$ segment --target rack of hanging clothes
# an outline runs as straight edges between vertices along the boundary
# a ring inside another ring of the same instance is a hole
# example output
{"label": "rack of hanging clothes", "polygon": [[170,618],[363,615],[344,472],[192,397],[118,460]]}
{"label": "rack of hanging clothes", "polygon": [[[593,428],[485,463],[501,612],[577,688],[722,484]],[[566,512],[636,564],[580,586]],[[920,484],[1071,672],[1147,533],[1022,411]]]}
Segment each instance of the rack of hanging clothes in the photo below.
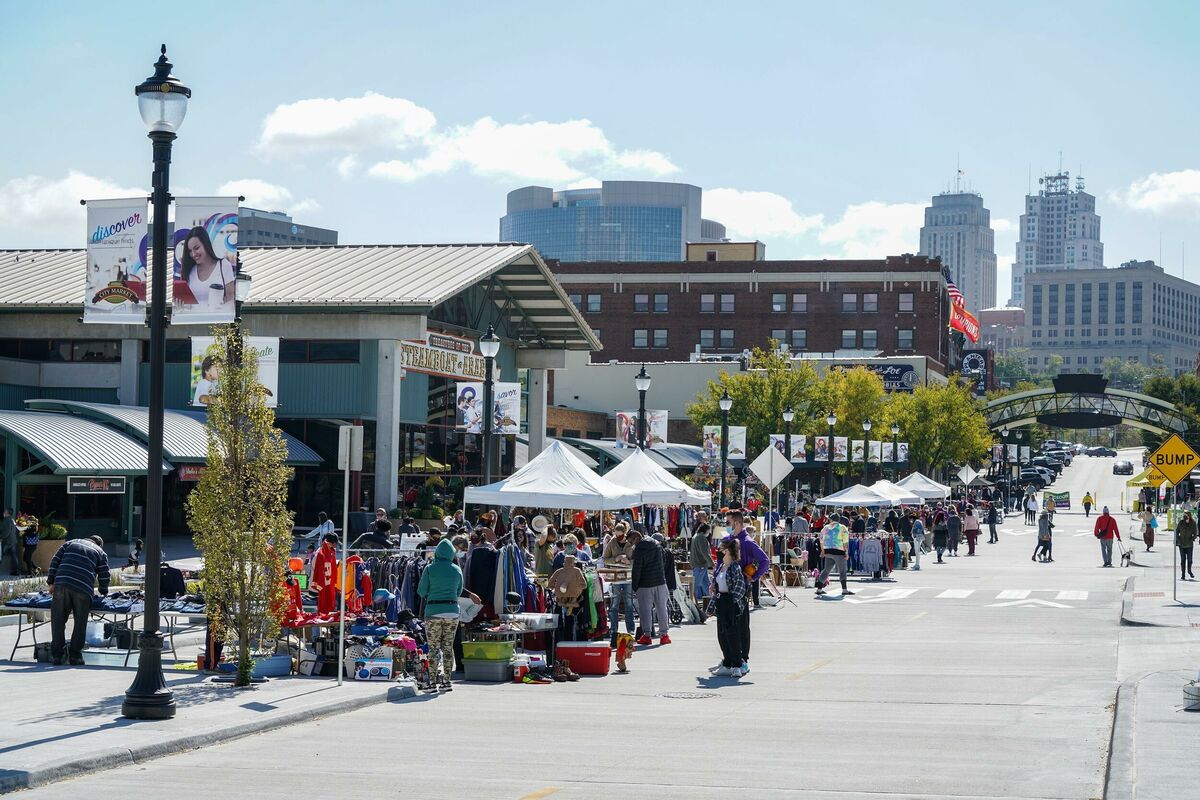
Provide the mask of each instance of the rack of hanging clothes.
{"label": "rack of hanging clothes", "polygon": [[545,611],[545,598],[528,569],[525,551],[515,543],[511,533],[502,537],[494,544],[485,542],[473,547],[468,553],[463,566],[465,588],[479,596],[484,606],[483,615],[485,619],[494,619],[506,610],[507,597],[511,592],[521,597],[519,612],[541,613]]}
{"label": "rack of hanging clothes", "polygon": [[895,534],[880,532],[851,534],[847,556],[848,571],[855,575],[869,575],[873,580],[886,581],[895,580],[889,576],[895,568],[895,562],[899,547],[899,537]]}

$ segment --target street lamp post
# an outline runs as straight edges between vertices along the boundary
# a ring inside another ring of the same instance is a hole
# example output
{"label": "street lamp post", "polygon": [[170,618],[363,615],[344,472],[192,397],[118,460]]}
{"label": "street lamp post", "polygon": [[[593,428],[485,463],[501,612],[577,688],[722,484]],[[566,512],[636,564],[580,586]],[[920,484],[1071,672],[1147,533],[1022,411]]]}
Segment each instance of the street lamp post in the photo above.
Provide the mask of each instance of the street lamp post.
{"label": "street lamp post", "polygon": [[1021,446],[1022,430],[1013,431],[1013,435],[1017,451],[1017,476],[1016,481],[1018,485],[1018,491],[1012,494],[1021,497],[1020,486],[1020,477],[1022,469],[1022,451]]}
{"label": "street lamp post", "polygon": [[496,335],[493,326],[489,325],[485,334],[479,341],[480,351],[485,360],[485,371],[482,426],[482,453],[484,464],[484,484],[489,485],[492,481],[492,438],[494,423],[494,378],[493,374],[494,360],[499,351],[500,341]]}
{"label": "street lamp post", "polygon": [[898,456],[898,434],[900,429],[898,423],[893,422],[890,428],[893,438],[892,460],[893,468],[893,474],[892,479],[894,483],[898,478],[899,465]]}
{"label": "street lamp post", "polygon": [[639,449],[646,450],[648,437],[645,401],[647,393],[651,385],[651,377],[647,375],[644,364],[642,364],[640,372],[635,376],[634,383],[639,395],[639,402],[637,440]]}
{"label": "street lamp post", "polygon": [[153,265],[149,314],[149,389],[145,551],[147,567],[145,574],[145,610],[139,644],[138,669],[122,705],[122,716],[135,719],[168,719],[175,715],[175,700],[164,679],[161,662],[163,638],[160,631],[160,607],[162,508],[162,490],[166,307],[166,273],[171,270],[167,242],[169,195],[169,171],[172,143],[185,116],[191,91],[172,75],[164,44],[151,76],[135,88],[140,115],[149,129],[153,161],[152,188],[153,221],[152,242]]}
{"label": "street lamp post", "polygon": [[1001,430],[1000,435],[1002,442],[1002,467],[1005,480],[1005,485],[1008,492],[1011,492],[1011,486],[1012,478],[1008,455],[1007,443],[1009,434],[1008,428]]}
{"label": "street lamp post", "polygon": [[829,430],[827,444],[827,465],[826,488],[826,495],[833,494],[833,472],[834,450],[834,427],[837,421],[836,415],[831,412],[825,417]]}
{"label": "street lamp post", "polygon": [[718,402],[722,417],[721,446],[720,487],[720,498],[718,506],[722,508],[725,504],[726,488],[726,477],[728,454],[729,424],[728,426],[729,412],[732,406],[732,400],[726,388]]}
{"label": "street lamp post", "polygon": [[[785,426],[784,455],[788,462],[789,466],[788,476],[790,476],[793,468],[792,461],[791,438],[791,424],[795,417],[795,413],[789,403],[782,414]],[[779,510],[782,515],[782,507]],[[784,487],[786,492],[786,481]],[[781,501],[780,506],[784,505]]]}
{"label": "street lamp post", "polygon": [[863,483],[866,484],[869,476],[869,454],[870,450],[869,445],[869,433],[872,427],[872,421],[868,418],[863,421],[862,426],[864,433],[864,456],[863,479]]}

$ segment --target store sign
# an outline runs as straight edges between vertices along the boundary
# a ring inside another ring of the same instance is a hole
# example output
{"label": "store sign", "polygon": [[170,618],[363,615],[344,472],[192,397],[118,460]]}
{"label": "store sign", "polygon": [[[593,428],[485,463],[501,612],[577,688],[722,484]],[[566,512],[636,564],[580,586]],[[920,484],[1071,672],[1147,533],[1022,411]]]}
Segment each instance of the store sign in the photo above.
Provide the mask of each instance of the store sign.
{"label": "store sign", "polygon": [[474,343],[468,339],[427,331],[425,339],[400,342],[401,364],[402,369],[438,376],[471,380],[483,380],[485,376],[485,361],[483,357],[474,354]]}
{"label": "store sign", "polygon": [[986,349],[980,350],[964,350],[961,365],[961,374],[963,378],[970,380],[973,385],[973,392],[980,397],[985,396],[990,384],[991,364],[991,351]]}
{"label": "store sign", "polygon": [[177,474],[180,481],[187,482],[196,482],[200,480],[206,469],[206,465],[196,464],[187,464],[183,465],[177,465]]}
{"label": "store sign", "polygon": [[110,477],[68,476],[68,494],[124,494],[126,490],[126,478],[122,476]]}
{"label": "store sign", "polygon": [[831,369],[839,369],[848,370],[861,366],[878,374],[883,381],[885,390],[911,392],[918,381],[916,368],[910,363],[889,363],[885,364],[873,363],[860,364],[845,363],[832,365]]}

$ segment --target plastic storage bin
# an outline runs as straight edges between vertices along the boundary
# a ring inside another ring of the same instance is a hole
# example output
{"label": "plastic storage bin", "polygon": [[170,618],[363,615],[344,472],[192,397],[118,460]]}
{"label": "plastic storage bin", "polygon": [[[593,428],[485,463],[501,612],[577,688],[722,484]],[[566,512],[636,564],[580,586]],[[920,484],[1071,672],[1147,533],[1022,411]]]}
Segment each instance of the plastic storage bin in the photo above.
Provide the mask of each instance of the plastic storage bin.
{"label": "plastic storage bin", "polygon": [[509,662],[514,654],[515,643],[511,641],[463,641],[462,646],[464,660],[501,661]]}
{"label": "plastic storage bin", "polygon": [[466,681],[491,682],[505,682],[512,680],[512,664],[507,660],[475,660],[468,658],[464,658],[465,677]]}
{"label": "plastic storage bin", "polygon": [[611,649],[606,642],[561,642],[556,645],[556,658],[567,663],[573,671],[581,675],[608,675],[611,658]]}

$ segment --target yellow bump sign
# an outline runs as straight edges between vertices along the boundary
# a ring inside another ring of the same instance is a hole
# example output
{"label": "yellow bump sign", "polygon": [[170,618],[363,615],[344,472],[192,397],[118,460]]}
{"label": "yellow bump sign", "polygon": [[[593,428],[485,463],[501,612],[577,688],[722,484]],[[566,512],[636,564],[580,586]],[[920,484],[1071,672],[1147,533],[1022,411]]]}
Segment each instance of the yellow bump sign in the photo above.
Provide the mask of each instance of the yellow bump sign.
{"label": "yellow bump sign", "polygon": [[1200,456],[1177,435],[1173,433],[1150,457],[1149,461],[1150,465],[1162,473],[1171,484],[1177,484],[1186,477],[1200,462]]}

